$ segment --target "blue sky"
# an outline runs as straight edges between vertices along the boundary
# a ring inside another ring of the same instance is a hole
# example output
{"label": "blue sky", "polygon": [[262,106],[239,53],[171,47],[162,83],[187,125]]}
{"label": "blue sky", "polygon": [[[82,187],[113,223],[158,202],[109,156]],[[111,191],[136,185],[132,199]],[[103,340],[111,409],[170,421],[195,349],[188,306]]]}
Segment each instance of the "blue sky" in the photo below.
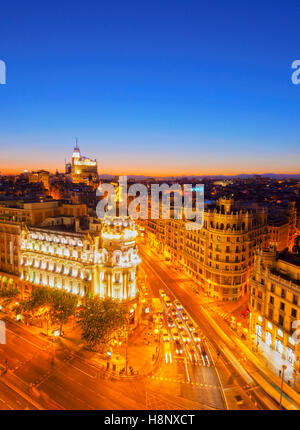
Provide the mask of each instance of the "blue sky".
{"label": "blue sky", "polygon": [[84,154],[98,159],[102,173],[175,174],[278,172],[299,173],[300,137],[299,107],[300,87],[291,83],[291,63],[300,57],[300,1],[196,1],[188,0],[92,1],[78,2],[64,1],[40,2],[11,1],[1,4],[0,25],[0,58],[7,64],[7,85],[0,85],[0,172],[39,168],[63,170],[64,157],[70,157],[76,136]]}

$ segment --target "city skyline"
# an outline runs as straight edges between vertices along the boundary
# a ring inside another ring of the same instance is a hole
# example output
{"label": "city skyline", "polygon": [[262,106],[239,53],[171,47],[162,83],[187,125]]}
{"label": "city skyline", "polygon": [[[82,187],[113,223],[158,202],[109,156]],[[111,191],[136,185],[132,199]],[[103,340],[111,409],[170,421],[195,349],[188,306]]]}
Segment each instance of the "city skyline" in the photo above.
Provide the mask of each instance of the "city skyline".
{"label": "city skyline", "polygon": [[131,427],[148,424],[203,424],[203,418],[222,418],[232,411],[261,411],[287,411],[300,409],[300,125],[299,116],[300,74],[299,38],[300,0],[246,0],[240,3],[235,0],[100,0],[44,2],[14,0],[1,5],[0,20],[0,411],[29,411],[96,411],[99,424],[119,424]]}
{"label": "city skyline", "polygon": [[0,85],[0,141],[1,153],[0,170],[5,173],[41,168],[54,171],[63,167],[63,160],[69,153],[76,135],[85,153],[98,160],[99,166],[105,166],[105,173],[163,175],[260,173],[268,172],[299,173],[298,167],[300,126],[297,117],[300,87],[291,83],[292,63],[298,56],[297,31],[299,9],[296,1],[283,8],[280,3],[262,7],[257,3],[238,5],[234,2],[223,4],[219,0],[212,6],[191,1],[186,4],[178,1],[154,2],[142,5],[135,1],[105,4],[89,0],[83,8],[68,1],[56,8],[50,5],[43,11],[25,6],[22,2],[17,2],[19,13],[16,17],[14,7],[8,4],[2,6],[0,36],[4,42],[1,47],[0,58],[5,61],[7,70],[6,85]]}
{"label": "city skyline", "polygon": [[[131,168],[118,167],[118,165],[110,168],[105,167],[103,171],[100,168],[99,177],[104,176],[116,176],[120,175],[148,177],[158,177],[162,178],[175,177],[182,177],[186,176],[191,177],[210,177],[232,177],[258,175],[270,175],[286,177],[296,177],[300,174],[300,170],[290,171],[283,170],[275,171],[271,170],[267,172],[265,168],[260,169],[256,167],[254,171],[242,171],[240,167],[233,169],[230,168],[221,170],[220,171],[216,170],[211,171],[206,169],[202,169],[198,172],[190,170],[176,171],[169,170],[165,168],[161,171],[157,169],[148,171],[144,168],[135,166]],[[1,171],[1,164],[0,167],[0,174],[11,176],[18,175],[27,172],[38,170],[46,170],[53,174],[58,171],[63,172],[65,171],[66,163],[71,162],[71,150],[68,155],[64,158],[64,162],[60,161],[59,165],[57,159],[54,166],[38,162],[30,167],[20,164],[20,166],[12,168],[8,167],[3,167]],[[76,137],[76,141],[72,144],[74,148],[77,144],[78,140]],[[91,158],[97,161],[99,160],[92,156]]]}

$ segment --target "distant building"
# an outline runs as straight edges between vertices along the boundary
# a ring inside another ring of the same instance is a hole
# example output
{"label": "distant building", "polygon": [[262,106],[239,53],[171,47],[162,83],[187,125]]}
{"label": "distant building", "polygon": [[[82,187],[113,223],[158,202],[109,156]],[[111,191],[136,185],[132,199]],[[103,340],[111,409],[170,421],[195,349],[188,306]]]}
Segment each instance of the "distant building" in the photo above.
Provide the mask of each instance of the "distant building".
{"label": "distant building", "polygon": [[29,182],[32,183],[38,183],[36,182],[42,183],[45,189],[48,190],[49,190],[50,186],[50,174],[48,171],[40,170],[38,171],[32,171],[32,172],[28,174]]}
{"label": "distant building", "polygon": [[81,155],[77,142],[72,155],[71,172],[71,176],[73,183],[85,183],[90,186],[93,182],[97,184],[98,180],[97,161]]}
{"label": "distant building", "polygon": [[282,251],[288,247],[289,231],[289,223],[287,219],[278,219],[276,220],[272,220],[268,221],[268,232],[269,238],[268,236],[269,245],[271,246],[275,246],[278,251]]}
{"label": "distant building", "polygon": [[280,252],[287,248],[292,249],[297,230],[296,224],[297,218],[297,209],[294,202],[289,202],[288,206],[283,208],[279,207],[274,208],[269,210],[268,219],[268,246],[275,246],[277,251]]}

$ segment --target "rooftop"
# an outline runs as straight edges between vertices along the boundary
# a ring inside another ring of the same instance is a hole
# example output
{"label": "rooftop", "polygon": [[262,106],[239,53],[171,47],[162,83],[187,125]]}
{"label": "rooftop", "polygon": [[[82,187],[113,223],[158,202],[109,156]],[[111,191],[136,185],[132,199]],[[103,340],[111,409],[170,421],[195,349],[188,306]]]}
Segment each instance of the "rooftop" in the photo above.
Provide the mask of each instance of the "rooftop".
{"label": "rooftop", "polygon": [[300,254],[297,254],[291,253],[285,250],[279,254],[279,259],[297,266],[300,267]]}

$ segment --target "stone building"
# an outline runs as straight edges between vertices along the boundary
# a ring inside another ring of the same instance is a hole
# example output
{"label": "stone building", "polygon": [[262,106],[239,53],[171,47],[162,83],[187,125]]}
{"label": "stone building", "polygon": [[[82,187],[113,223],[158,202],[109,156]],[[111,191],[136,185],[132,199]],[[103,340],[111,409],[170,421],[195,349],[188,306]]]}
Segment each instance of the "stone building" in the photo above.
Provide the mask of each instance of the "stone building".
{"label": "stone building", "polygon": [[266,246],[267,234],[267,209],[258,207],[247,209],[241,209],[233,199],[222,198],[215,204],[210,204],[206,206],[204,214],[204,224],[201,230],[186,229],[186,224],[184,220],[154,220],[148,219],[140,223],[144,230],[144,234],[148,244],[161,253],[174,264],[184,269],[207,295],[223,301],[235,301],[241,298],[248,290],[250,273],[253,266],[253,258],[256,247]]}

